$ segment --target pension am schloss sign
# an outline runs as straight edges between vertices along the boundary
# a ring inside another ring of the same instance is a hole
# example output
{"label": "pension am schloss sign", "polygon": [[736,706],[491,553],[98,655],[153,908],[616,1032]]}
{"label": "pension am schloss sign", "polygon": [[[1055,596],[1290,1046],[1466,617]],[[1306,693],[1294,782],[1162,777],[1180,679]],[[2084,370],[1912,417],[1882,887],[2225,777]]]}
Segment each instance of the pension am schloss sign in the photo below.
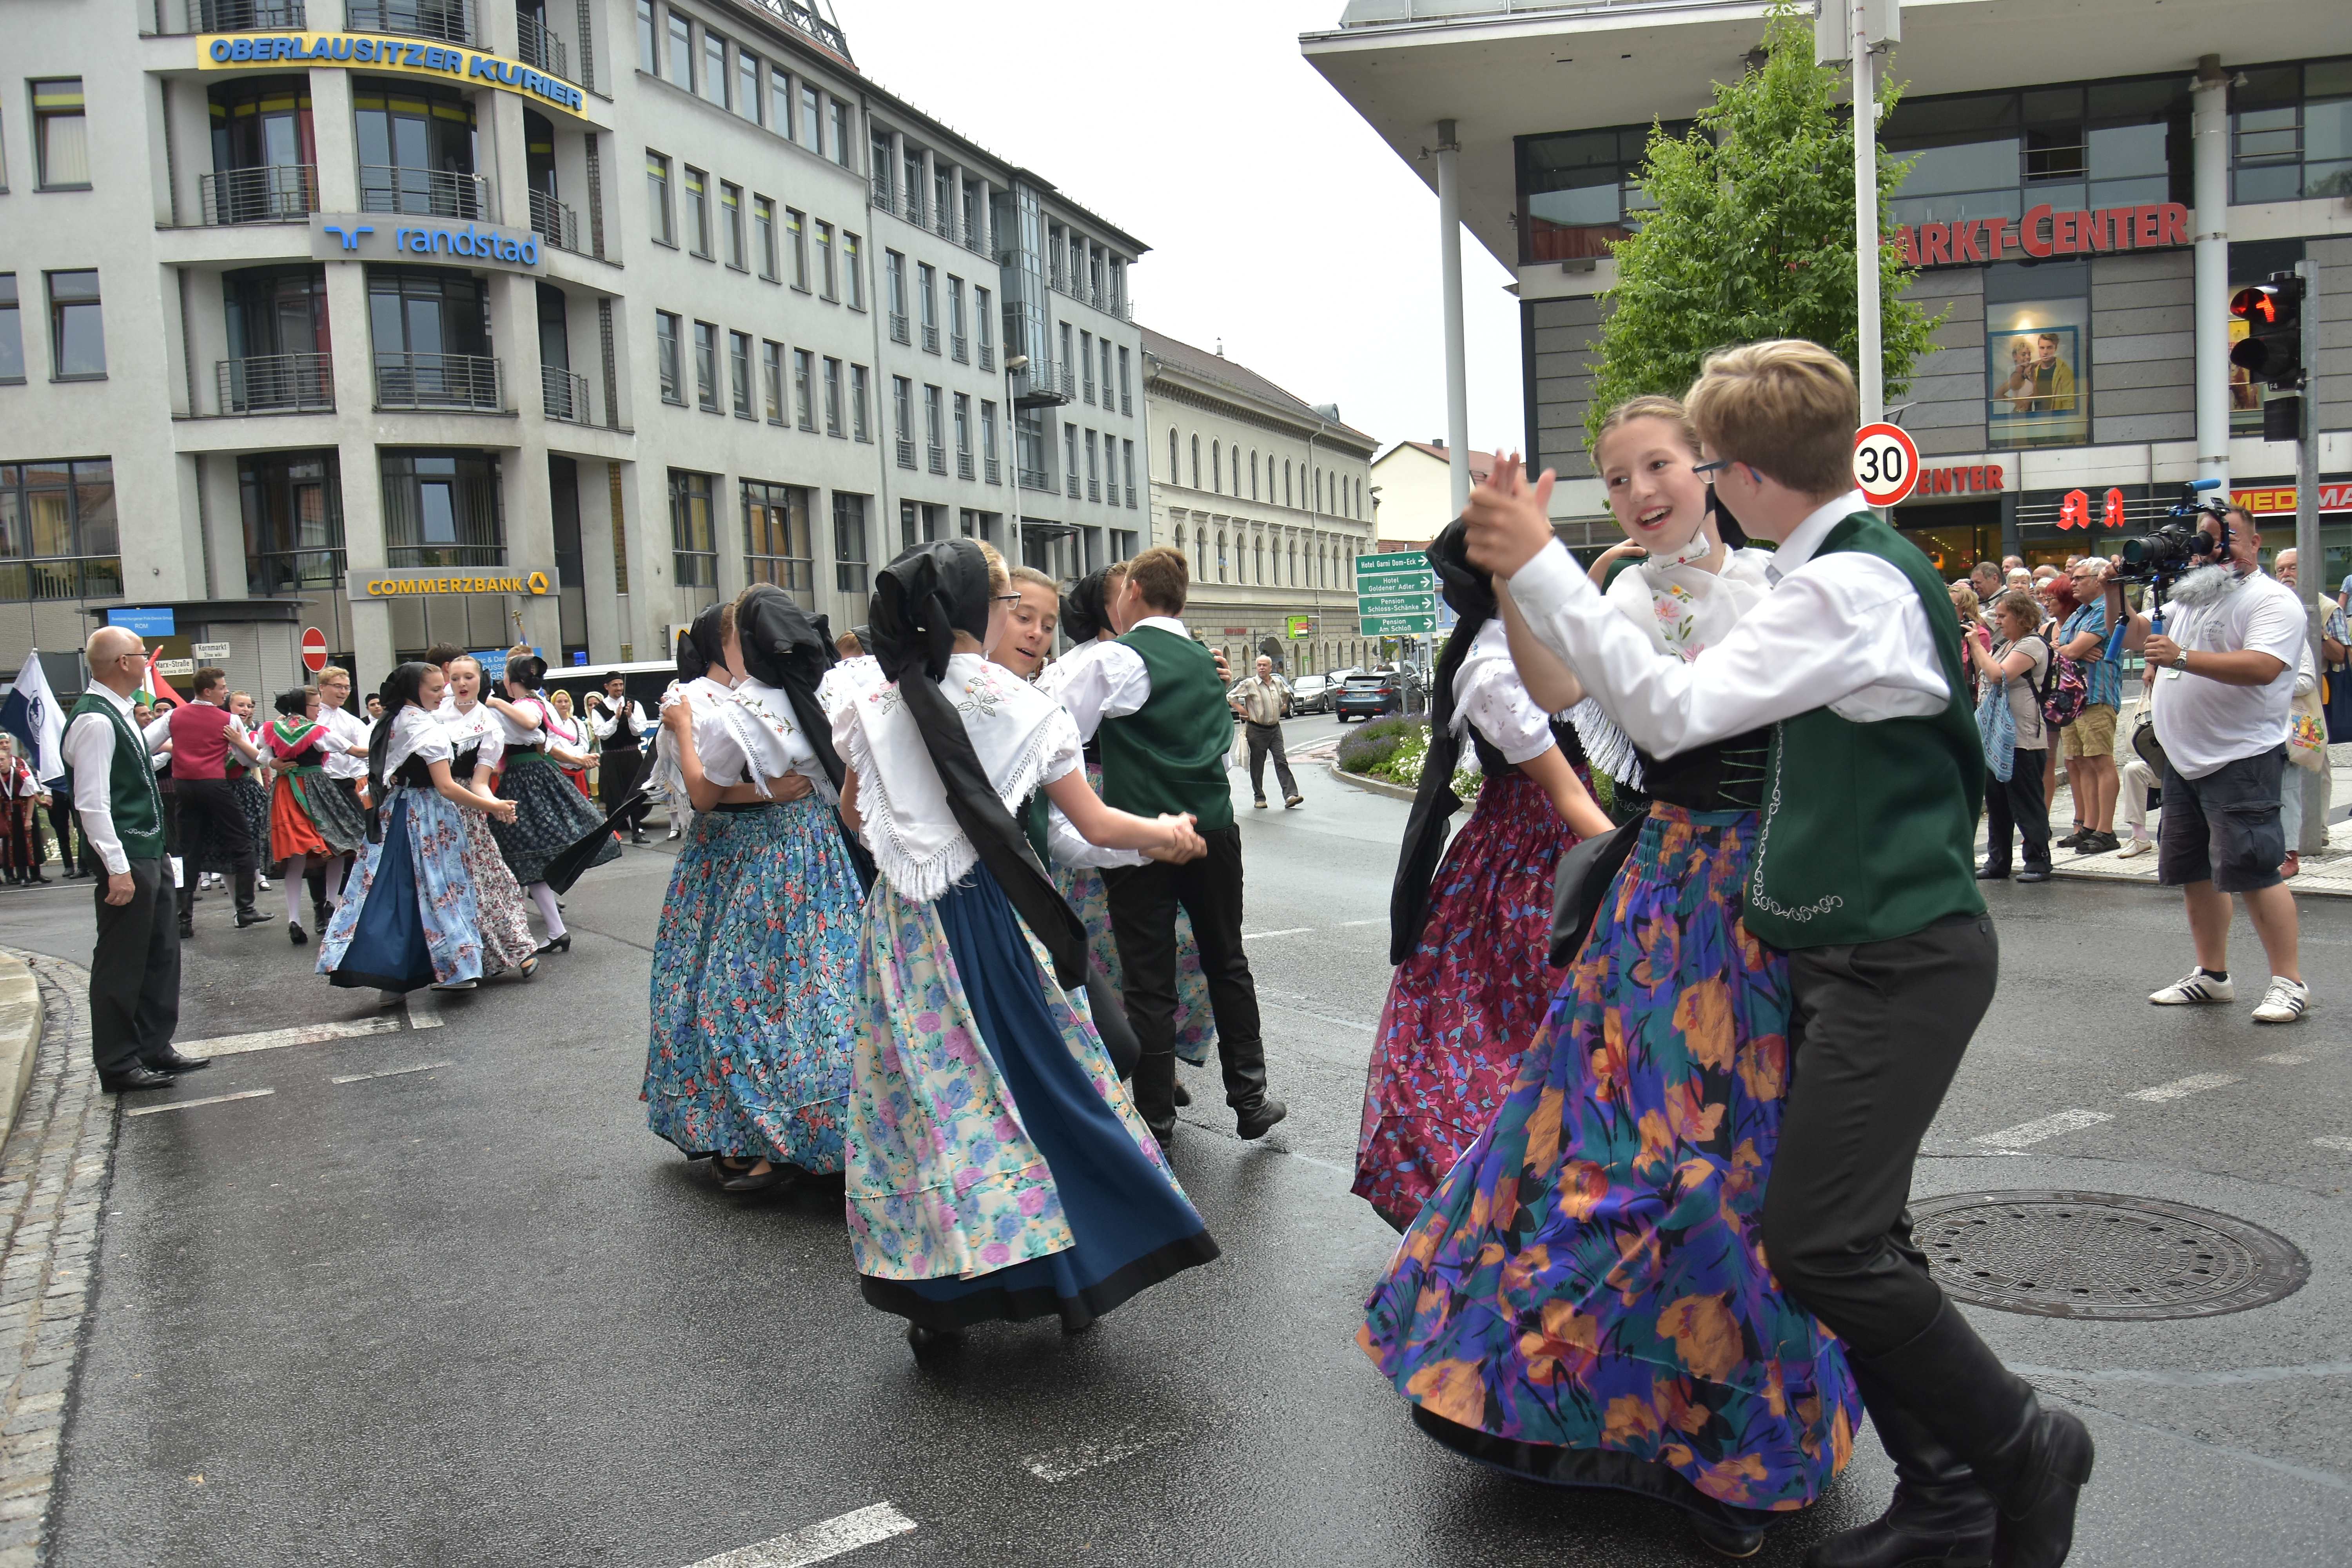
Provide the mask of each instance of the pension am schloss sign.
{"label": "pension am schloss sign", "polygon": [[320,260],[428,260],[499,266],[525,271],[540,269],[545,255],[538,234],[470,222],[380,213],[362,214],[313,214],[311,220],[312,256]]}
{"label": "pension am schloss sign", "polygon": [[1895,233],[1908,267],[1922,268],[2137,250],[2182,247],[2191,243],[2189,213],[2184,205],[2175,203],[2137,205],[2085,211],[2064,210],[2043,205],[2030,209],[2021,220],[2001,216],[1901,226]]}
{"label": "pension am schloss sign", "polygon": [[406,38],[380,37],[361,33],[307,33],[215,36],[197,38],[197,66],[200,70],[250,69],[262,67],[290,65],[318,68],[354,68],[431,77],[499,89],[596,121],[581,89],[523,63],[459,47]]}

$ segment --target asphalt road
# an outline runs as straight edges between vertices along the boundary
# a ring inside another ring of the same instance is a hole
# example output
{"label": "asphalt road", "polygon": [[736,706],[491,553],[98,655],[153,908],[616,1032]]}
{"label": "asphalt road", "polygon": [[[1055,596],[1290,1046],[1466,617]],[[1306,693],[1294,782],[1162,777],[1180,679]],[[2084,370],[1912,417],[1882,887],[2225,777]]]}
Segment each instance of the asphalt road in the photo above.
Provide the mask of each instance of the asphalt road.
{"label": "asphalt road", "polygon": [[[657,846],[591,874],[567,900],[578,941],[532,981],[415,1000],[393,1032],[232,1055],[149,1103],[272,1091],[121,1121],[83,1358],[70,1404],[49,1561],[70,1568],[450,1564],[675,1568],[825,1525],[756,1562],[815,1562],[816,1542],[881,1537],[840,1558],[849,1563],[1651,1564],[1707,1561],[1666,1510],[1604,1494],[1550,1493],[1471,1468],[1421,1438],[1352,1343],[1361,1300],[1394,1238],[1347,1190],[1367,1051],[1386,982],[1384,910],[1404,804],[1345,788],[1311,768],[1302,810],[1242,811],[1251,882],[1249,921],[1275,1082],[1293,1114],[1264,1144],[1239,1143],[1204,1072],[1173,1158],[1225,1257],[1147,1293],[1072,1341],[1048,1324],[984,1329],[951,1373],[918,1370],[890,1319],[859,1301],[836,1202],[730,1200],[645,1130],[640,1103],[648,957],[671,858]],[[1992,889],[2006,959],[2002,989],[1920,1167],[1919,1192],[2085,1188],[2195,1203],[2271,1226],[2309,1256],[2310,1283],[2278,1305],[2208,1321],[2091,1323],[1973,1310],[1989,1340],[2087,1418],[2102,1447],[2075,1563],[2087,1564],[2336,1563],[2352,1514],[2352,1363],[2345,1360],[2352,1158],[2352,905],[2306,905],[2305,960],[2317,1010],[2293,1030],[2259,1029],[2244,1013],[2155,1011],[2140,998],[2189,963],[2176,900],[2152,890],[2065,882]],[[331,991],[275,925],[236,934],[215,895],[188,954],[183,1043],[375,1015],[373,994]],[[87,962],[89,893],[79,886],[0,893],[0,942]],[[1775,1531],[1759,1563],[1795,1563],[1808,1541],[1876,1512],[1892,1475],[1870,1439],[1825,1503]],[[2069,1109],[2108,1117],[2011,1152],[1982,1138]],[[2151,1100],[2131,1096],[2196,1077],[2208,1087]],[[1293,723],[1294,745],[1333,731],[1317,718]]]}

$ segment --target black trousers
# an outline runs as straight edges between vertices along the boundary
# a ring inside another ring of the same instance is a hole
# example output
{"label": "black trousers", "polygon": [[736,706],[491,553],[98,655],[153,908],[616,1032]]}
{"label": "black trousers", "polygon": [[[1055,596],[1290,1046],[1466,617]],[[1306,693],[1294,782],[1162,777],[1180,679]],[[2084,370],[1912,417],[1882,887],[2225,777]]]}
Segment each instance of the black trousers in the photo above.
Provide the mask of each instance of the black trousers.
{"label": "black trousers", "polygon": [[206,827],[228,844],[235,879],[235,906],[240,913],[254,908],[256,866],[251,828],[231,783],[225,779],[180,778],[173,781],[180,851],[185,858],[183,882],[177,891],[177,907],[183,921],[192,918],[196,874],[194,868],[196,852],[203,843]]}
{"label": "black trousers", "polygon": [[1918,1336],[1935,1321],[1946,1300],[1912,1240],[1907,1202],[1917,1152],[1998,984],[1998,942],[1989,915],[1950,916],[1913,935],[1880,942],[1801,950],[1791,952],[1790,1082],[1764,1207],[1763,1241],[1773,1273],[1782,1287],[1863,1357],[1880,1355]]}
{"label": "black trousers", "polygon": [[1246,721],[1244,730],[1248,749],[1253,795],[1259,802],[1265,801],[1264,776],[1265,763],[1270,752],[1286,801],[1297,795],[1298,792],[1286,753],[1280,724],[1263,725]]}
{"label": "black trousers", "polygon": [[[642,750],[637,747],[617,747],[608,744],[600,752],[599,775],[599,799],[606,813],[614,812],[636,788],[645,765]],[[640,830],[649,806],[641,802],[616,826],[633,833]]]}
{"label": "black trousers", "polygon": [[2024,865],[2047,868],[2051,861],[2048,803],[2043,792],[2047,750],[2016,750],[2011,780],[2000,781],[1988,767],[1985,777],[1985,797],[1988,837],[1987,868],[2002,872],[2011,868],[2013,839],[2022,837]]}
{"label": "black trousers", "polygon": [[181,955],[178,922],[171,895],[171,871],[166,858],[128,861],[134,893],[128,903],[116,907],[104,901],[109,878],[93,858],[96,937],[90,965],[89,1012],[92,1055],[99,1072],[112,1077],[141,1062],[153,1063],[170,1050],[179,1015]]}
{"label": "black trousers", "polygon": [[51,826],[57,838],[59,859],[67,875],[72,875],[79,866],[79,853],[76,842],[76,827],[78,820],[71,803],[70,793],[60,782],[53,791],[51,805],[47,808]]}
{"label": "black trousers", "polygon": [[1253,1108],[1265,1094],[1266,1081],[1258,1003],[1242,937],[1244,883],[1239,827],[1230,826],[1202,832],[1209,847],[1206,857],[1181,866],[1154,861],[1139,867],[1110,868],[1104,872],[1113,928],[1124,972],[1126,1013],[1142,1051],[1133,1081],[1136,1108],[1156,1132],[1172,1130],[1177,953],[1175,924],[1179,908],[1190,916],[1202,957],[1218,1035],[1218,1048],[1228,1105]]}

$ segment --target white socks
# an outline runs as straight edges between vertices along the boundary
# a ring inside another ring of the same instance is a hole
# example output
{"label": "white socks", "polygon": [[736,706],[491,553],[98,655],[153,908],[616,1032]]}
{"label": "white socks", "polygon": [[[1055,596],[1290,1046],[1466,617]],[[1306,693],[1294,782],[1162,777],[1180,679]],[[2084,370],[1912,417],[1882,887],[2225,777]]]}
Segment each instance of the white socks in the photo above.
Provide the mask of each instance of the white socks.
{"label": "white socks", "polygon": [[345,862],[340,858],[329,859],[325,864],[323,886],[327,904],[331,909],[339,908],[341,902]]}
{"label": "white socks", "polygon": [[289,924],[299,924],[301,912],[301,900],[304,889],[304,863],[301,858],[289,858],[287,874],[283,884]]}
{"label": "white socks", "polygon": [[532,883],[527,890],[543,918],[549,941],[552,941],[563,936],[566,929],[558,910],[556,894],[544,881]]}

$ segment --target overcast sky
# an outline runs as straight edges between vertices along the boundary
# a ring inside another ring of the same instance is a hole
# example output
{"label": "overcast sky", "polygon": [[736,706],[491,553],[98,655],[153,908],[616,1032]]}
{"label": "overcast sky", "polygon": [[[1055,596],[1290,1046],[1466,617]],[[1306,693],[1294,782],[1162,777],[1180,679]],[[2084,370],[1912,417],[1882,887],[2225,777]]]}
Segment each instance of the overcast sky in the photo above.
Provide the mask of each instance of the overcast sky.
{"label": "overcast sky", "polygon": [[[1346,0],[1200,0],[1185,5],[1040,0],[976,5],[970,0],[833,0],[854,57],[870,78],[996,154],[1029,168],[1151,247],[1131,279],[1139,321],[1166,334],[1226,354],[1312,404],[1337,403],[1346,421],[1383,442],[1444,437],[1445,407],[1434,195],[1301,57],[1297,35],[1336,25]],[[1471,445],[1517,447],[1524,432],[1517,302],[1502,291],[1510,275],[1465,233],[1464,250]]]}

